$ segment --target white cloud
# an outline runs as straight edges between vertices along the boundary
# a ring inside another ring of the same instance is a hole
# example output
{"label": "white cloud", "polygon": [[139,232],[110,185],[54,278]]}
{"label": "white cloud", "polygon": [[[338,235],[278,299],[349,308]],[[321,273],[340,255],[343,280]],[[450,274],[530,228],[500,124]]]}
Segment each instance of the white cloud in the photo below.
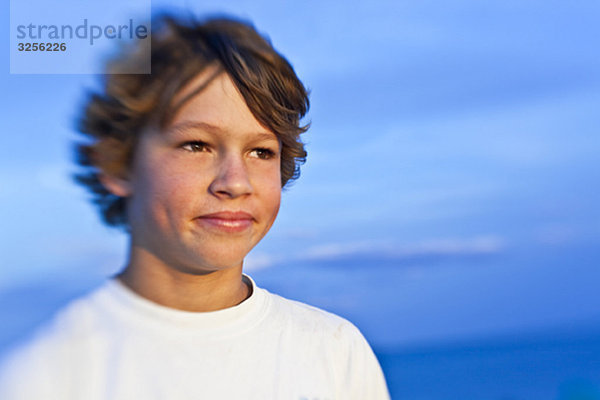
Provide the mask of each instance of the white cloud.
{"label": "white cloud", "polygon": [[270,267],[274,266],[283,259],[278,256],[270,254],[264,253],[250,253],[244,261],[244,271],[251,272]]}
{"label": "white cloud", "polygon": [[336,243],[330,243],[312,246],[299,253],[282,255],[263,253],[253,253],[248,256],[245,262],[245,270],[252,271],[272,267],[298,261],[320,261],[334,260],[342,257],[359,255],[368,256],[382,256],[400,259],[418,256],[465,256],[498,254],[506,248],[506,240],[496,235],[483,235],[469,238],[450,238],[432,239],[409,243],[402,243],[395,241],[363,241]]}
{"label": "white cloud", "polygon": [[454,238],[434,239],[411,243],[385,242],[363,242],[333,243],[315,246],[308,249],[301,258],[308,259],[331,259],[345,256],[361,254],[373,254],[400,257],[431,255],[463,255],[492,254],[500,252],[505,246],[505,241],[498,236],[491,235],[468,238]]}

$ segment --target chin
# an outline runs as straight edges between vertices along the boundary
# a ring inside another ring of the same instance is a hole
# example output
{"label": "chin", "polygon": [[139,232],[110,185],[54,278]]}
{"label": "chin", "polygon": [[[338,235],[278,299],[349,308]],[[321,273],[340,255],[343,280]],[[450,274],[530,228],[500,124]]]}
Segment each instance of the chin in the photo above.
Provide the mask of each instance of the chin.
{"label": "chin", "polygon": [[[195,274],[203,274],[235,268],[242,266],[244,258],[240,256],[241,257],[231,257],[231,254],[226,254],[228,255],[221,257],[195,259],[198,260],[192,264],[188,262],[186,265],[189,272]],[[193,261],[193,258],[189,259]]]}

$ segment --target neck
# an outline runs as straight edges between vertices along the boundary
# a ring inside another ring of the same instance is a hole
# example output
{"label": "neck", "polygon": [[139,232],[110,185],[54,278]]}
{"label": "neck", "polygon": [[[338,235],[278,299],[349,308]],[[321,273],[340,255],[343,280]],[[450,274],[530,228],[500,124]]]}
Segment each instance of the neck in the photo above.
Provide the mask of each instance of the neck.
{"label": "neck", "polygon": [[251,284],[242,276],[242,265],[219,270],[193,273],[176,269],[167,265],[153,255],[144,251],[133,249],[126,267],[117,277],[122,283],[141,296],[161,305],[172,308],[186,311],[201,312],[215,311],[231,307],[241,303],[251,295]]}

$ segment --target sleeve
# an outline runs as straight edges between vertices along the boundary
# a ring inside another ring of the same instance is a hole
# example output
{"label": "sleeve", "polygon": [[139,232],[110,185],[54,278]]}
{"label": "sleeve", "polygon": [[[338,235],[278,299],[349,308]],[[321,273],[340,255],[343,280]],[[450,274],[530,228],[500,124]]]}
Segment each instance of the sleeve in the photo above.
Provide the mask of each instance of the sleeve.
{"label": "sleeve", "polygon": [[[42,341],[35,341],[13,348],[0,364],[0,400],[28,400],[41,399],[56,400],[70,398],[65,392],[64,377],[64,369],[60,367],[60,355]],[[48,360],[57,361],[49,364]]]}
{"label": "sleeve", "polygon": [[340,393],[339,399],[365,400],[363,399],[376,400],[390,400],[390,396],[382,369],[374,353],[366,340],[360,331],[349,322],[346,328],[348,339],[345,360],[341,362],[342,370],[342,375]]}
{"label": "sleeve", "polygon": [[0,399],[7,400],[28,399],[32,399],[36,396],[44,396],[45,383],[48,379],[44,376],[46,371],[38,369],[33,361],[29,351],[25,350],[11,353],[0,365]]}

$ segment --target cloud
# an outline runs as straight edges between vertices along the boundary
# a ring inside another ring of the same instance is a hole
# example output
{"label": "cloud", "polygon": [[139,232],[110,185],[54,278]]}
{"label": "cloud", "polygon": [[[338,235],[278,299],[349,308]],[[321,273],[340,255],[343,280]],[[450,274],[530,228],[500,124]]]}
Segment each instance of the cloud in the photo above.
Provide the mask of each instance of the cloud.
{"label": "cloud", "polygon": [[249,255],[246,260],[245,265],[246,270],[253,271],[290,263],[301,262],[317,262],[321,261],[332,262],[350,257],[360,257],[378,259],[384,258],[400,261],[429,258],[454,257],[463,257],[500,254],[506,247],[506,240],[496,235],[484,235],[468,238],[448,238],[432,239],[409,243],[400,243],[396,241],[367,241],[332,243],[312,246],[299,253],[282,255],[263,253]]}
{"label": "cloud", "polygon": [[251,272],[271,267],[276,265],[282,261],[282,257],[266,253],[255,253],[253,252],[248,255],[244,261],[244,270],[250,272]]}
{"label": "cloud", "polygon": [[375,242],[334,243],[315,246],[307,250],[302,258],[318,260],[333,259],[348,256],[373,254],[380,255],[398,257],[405,257],[435,255],[467,255],[494,254],[500,252],[505,246],[505,241],[499,237],[490,235],[464,239],[453,238],[439,239],[435,239],[405,244],[397,243]]}

